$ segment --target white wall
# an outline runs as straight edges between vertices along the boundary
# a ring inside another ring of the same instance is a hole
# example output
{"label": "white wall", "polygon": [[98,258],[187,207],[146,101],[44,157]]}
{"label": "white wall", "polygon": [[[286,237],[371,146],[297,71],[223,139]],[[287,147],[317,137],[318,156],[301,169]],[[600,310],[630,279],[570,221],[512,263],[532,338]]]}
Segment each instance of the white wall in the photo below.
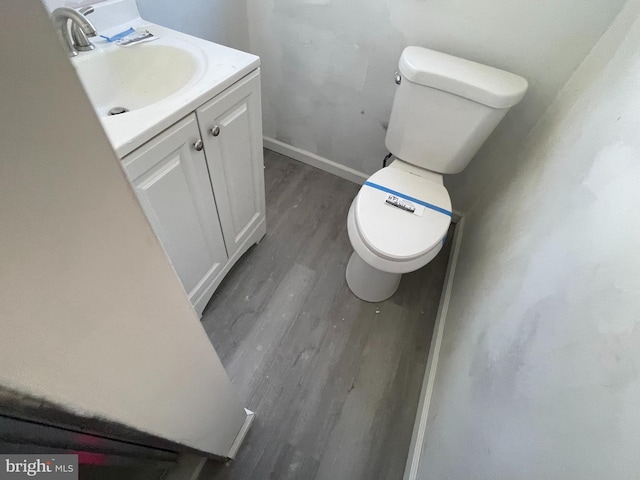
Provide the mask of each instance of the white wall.
{"label": "white wall", "polygon": [[142,17],[147,20],[173,29],[240,50],[248,51],[249,47],[248,21],[247,19],[246,0],[136,0]]}
{"label": "white wall", "polygon": [[56,8],[64,6],[74,8],[78,8],[82,6],[91,5],[102,2],[107,0],[41,0],[43,4],[44,4],[48,11],[52,11]]}
{"label": "white wall", "polygon": [[640,227],[637,222],[640,199],[640,48],[640,0],[630,0],[613,27],[574,75],[514,158],[518,166],[496,179],[493,190],[467,217],[429,416],[419,479],[474,479],[619,480],[637,478],[640,471],[640,294]]}
{"label": "white wall", "polygon": [[531,88],[524,101],[510,113],[484,150],[460,178],[447,180],[456,209],[466,212],[507,162],[513,162],[523,138],[618,12],[624,0],[505,1],[447,0],[415,1],[401,0],[353,0],[345,2],[326,0],[248,0],[252,51],[262,57],[264,134],[368,174],[380,168],[385,153],[384,137],[394,90],[393,76],[402,48],[408,45],[422,45],[519,73],[530,81]]}
{"label": "white wall", "polygon": [[[141,16],[148,21],[155,23],[220,44],[245,51],[249,49],[248,21],[245,0],[137,0]],[[41,0],[49,11],[61,6],[69,6],[75,8],[85,5],[92,5],[106,0]]]}
{"label": "white wall", "polygon": [[94,112],[39,0],[6,0],[0,3],[0,57],[2,61],[0,93],[3,103],[0,119],[0,308],[0,387],[31,397],[40,398],[80,415],[111,421],[208,452],[225,456],[244,420],[244,411],[216,354],[143,213]]}

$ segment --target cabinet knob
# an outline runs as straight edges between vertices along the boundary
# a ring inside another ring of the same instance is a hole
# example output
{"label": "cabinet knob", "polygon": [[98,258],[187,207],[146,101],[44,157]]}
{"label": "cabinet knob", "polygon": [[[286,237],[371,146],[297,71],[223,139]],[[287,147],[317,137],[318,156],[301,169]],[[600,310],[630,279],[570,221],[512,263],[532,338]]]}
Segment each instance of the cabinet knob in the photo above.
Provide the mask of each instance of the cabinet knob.
{"label": "cabinet knob", "polygon": [[210,130],[212,135],[215,137],[217,137],[220,133],[220,127],[216,125]]}
{"label": "cabinet knob", "polygon": [[196,151],[202,151],[204,147],[203,141],[200,139],[198,139],[198,140],[194,142],[193,146]]}

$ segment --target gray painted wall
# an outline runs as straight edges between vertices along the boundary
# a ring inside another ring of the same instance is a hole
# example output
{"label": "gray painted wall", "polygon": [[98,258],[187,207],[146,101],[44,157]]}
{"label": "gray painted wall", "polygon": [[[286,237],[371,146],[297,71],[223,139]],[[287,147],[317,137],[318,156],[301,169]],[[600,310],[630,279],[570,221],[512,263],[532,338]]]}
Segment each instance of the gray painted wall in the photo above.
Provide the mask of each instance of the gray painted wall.
{"label": "gray painted wall", "polygon": [[247,0],[252,51],[262,57],[264,134],[368,174],[380,168],[385,153],[384,137],[395,85],[392,80],[402,48],[414,44],[433,48],[512,71],[527,78],[532,86],[524,101],[512,111],[465,173],[446,180],[456,209],[467,212],[482,192],[492,187],[494,179],[504,167],[514,161],[522,140],[619,11],[625,0],[544,0],[540,1],[462,0],[399,1],[395,0]]}
{"label": "gray painted wall", "polygon": [[427,427],[419,479],[476,479],[617,480],[637,478],[640,474],[640,282],[640,228],[637,221],[640,202],[640,48],[640,0],[631,0],[605,37],[576,72],[524,144],[515,166],[496,179],[494,192],[484,198],[467,217]]}

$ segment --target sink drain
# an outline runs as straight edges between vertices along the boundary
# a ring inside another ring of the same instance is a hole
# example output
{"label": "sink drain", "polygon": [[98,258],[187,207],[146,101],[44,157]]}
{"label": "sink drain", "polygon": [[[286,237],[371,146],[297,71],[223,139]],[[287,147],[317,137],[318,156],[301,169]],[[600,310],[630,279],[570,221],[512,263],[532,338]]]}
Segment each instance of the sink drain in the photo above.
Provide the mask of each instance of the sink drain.
{"label": "sink drain", "polygon": [[108,115],[110,116],[119,115],[130,111],[127,108],[119,106],[116,107],[114,107],[108,111]]}

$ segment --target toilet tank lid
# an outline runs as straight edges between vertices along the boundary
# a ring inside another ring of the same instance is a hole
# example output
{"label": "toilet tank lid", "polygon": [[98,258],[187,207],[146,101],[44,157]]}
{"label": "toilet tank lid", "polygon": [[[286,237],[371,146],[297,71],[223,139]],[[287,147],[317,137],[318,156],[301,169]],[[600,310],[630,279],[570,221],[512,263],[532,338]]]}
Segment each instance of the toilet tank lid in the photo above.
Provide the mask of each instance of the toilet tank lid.
{"label": "toilet tank lid", "polygon": [[517,75],[492,67],[436,51],[416,46],[408,46],[402,53],[399,64],[400,71],[405,79],[411,82],[445,91],[494,108],[508,108],[517,104],[523,97],[528,87],[527,80]]}

